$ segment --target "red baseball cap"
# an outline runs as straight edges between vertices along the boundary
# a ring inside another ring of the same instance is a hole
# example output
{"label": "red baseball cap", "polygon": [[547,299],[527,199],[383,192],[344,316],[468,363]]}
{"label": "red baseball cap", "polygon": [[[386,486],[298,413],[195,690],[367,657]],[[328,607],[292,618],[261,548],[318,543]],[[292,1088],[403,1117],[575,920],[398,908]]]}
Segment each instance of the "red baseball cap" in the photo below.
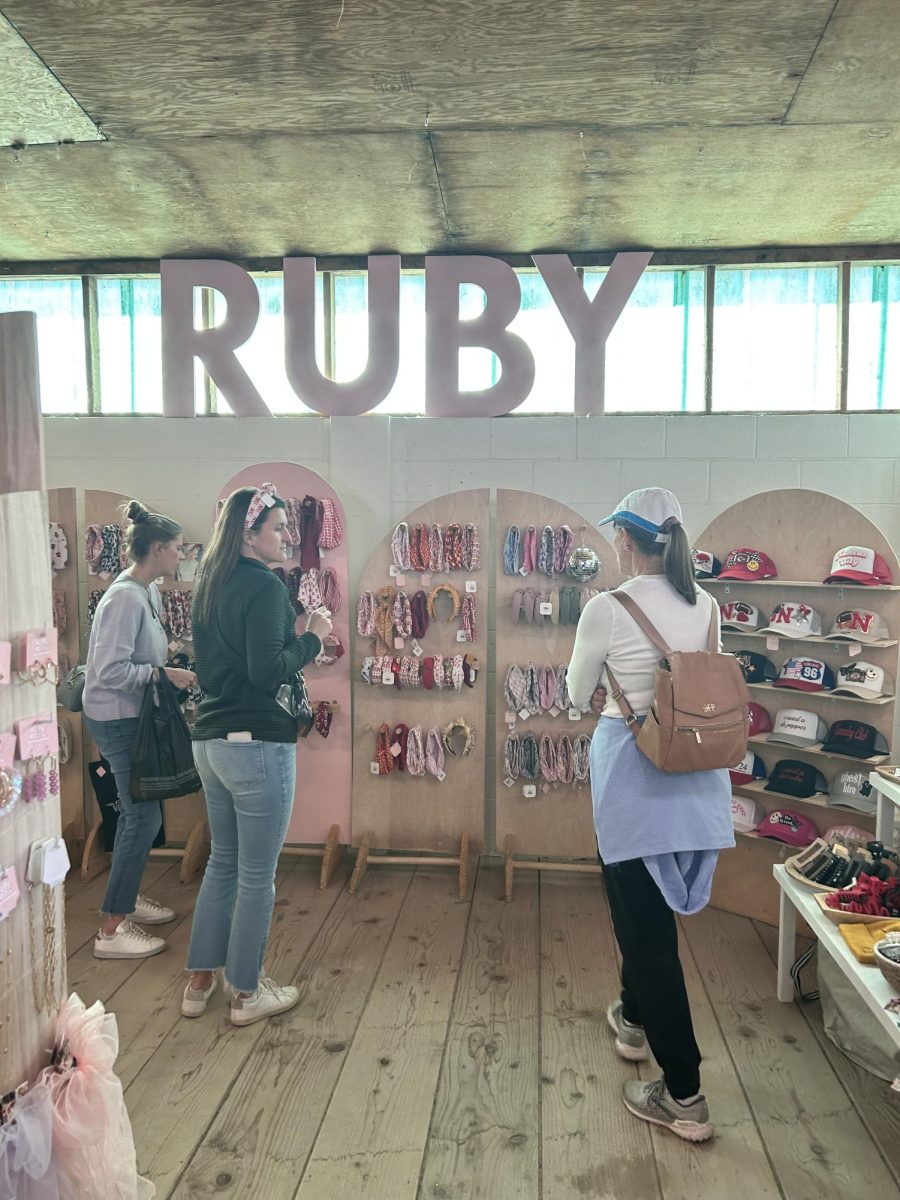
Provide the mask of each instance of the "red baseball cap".
{"label": "red baseball cap", "polygon": [[754,702],[748,703],[749,727],[749,731],[748,736],[752,737],[759,734],[772,731],[773,725],[771,717],[768,711],[762,706]]}
{"label": "red baseball cap", "polygon": [[774,809],[756,827],[759,836],[776,840],[795,847],[807,847],[819,837],[817,827],[804,815],[790,809]]}
{"label": "red baseball cap", "polygon": [[835,553],[830,573],[823,582],[827,583],[847,581],[873,586],[892,583],[892,572],[883,557],[869,548],[857,546],[846,546]]}
{"label": "red baseball cap", "polygon": [[724,566],[718,577],[752,581],[777,577],[777,569],[772,559],[762,551],[748,548],[738,548],[733,550],[727,555]]}

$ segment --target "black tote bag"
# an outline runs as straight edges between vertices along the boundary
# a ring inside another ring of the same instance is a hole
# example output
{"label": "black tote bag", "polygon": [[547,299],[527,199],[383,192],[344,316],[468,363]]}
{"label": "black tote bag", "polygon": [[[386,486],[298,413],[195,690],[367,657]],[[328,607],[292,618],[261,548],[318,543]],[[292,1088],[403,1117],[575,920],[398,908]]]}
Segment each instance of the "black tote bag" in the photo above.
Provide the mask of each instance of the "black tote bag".
{"label": "black tote bag", "polygon": [[178,702],[176,689],[161,669],[160,677],[148,684],[144,695],[135,745],[132,752],[130,782],[131,799],[135,801],[157,801],[187,795],[200,790],[201,784],[193,759],[190,731]]}

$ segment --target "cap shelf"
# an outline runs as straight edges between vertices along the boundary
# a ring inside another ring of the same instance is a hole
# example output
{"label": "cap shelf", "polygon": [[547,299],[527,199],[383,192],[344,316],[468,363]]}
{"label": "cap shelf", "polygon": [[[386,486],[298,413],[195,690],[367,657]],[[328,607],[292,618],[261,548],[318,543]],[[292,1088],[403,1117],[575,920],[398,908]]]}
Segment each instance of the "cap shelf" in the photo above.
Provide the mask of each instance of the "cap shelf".
{"label": "cap shelf", "polygon": [[893,703],[895,698],[893,695],[870,699],[840,694],[836,694],[830,690],[812,691],[805,691],[801,689],[785,688],[778,688],[770,683],[747,683],[748,688],[774,692],[783,695],[787,694],[804,698],[826,699],[838,702],[845,702],[858,705],[881,706]]}
{"label": "cap shelf", "polygon": [[788,756],[791,751],[796,751],[836,762],[841,762],[862,767],[879,765],[889,758],[888,754],[875,755],[865,758],[861,758],[824,751],[820,742],[808,747],[795,746],[785,743],[770,741],[770,733],[764,733],[751,736],[747,741],[754,745],[768,746],[783,752],[782,757]]}
{"label": "cap shelf", "polygon": [[823,635],[814,635],[794,637],[780,633],[774,633],[754,631],[746,631],[722,628],[722,636],[732,636],[762,640],[767,640],[771,637],[782,641],[794,643],[818,643],[845,650],[849,645],[858,645],[862,652],[871,649],[883,649],[898,645],[898,639],[879,639],[868,642],[861,642],[854,639],[845,640],[829,638]]}
{"label": "cap shelf", "polygon": [[817,793],[810,797],[796,797],[791,794],[765,790],[765,780],[758,780],[750,784],[740,785],[732,784],[732,793],[755,798],[761,798],[783,805],[807,805],[836,812],[840,814],[847,813],[864,820],[874,820],[876,815],[874,809],[871,813],[845,806],[829,804],[826,794]]}
{"label": "cap shelf", "polygon": [[900,591],[900,585],[887,584],[870,585],[848,582],[826,584],[820,581],[784,580],[779,578],[758,580],[749,580],[715,577],[697,580],[698,584],[703,587],[712,584],[748,585],[752,587],[809,588],[820,589],[828,591],[836,591],[852,589],[871,594],[878,594],[879,592]]}

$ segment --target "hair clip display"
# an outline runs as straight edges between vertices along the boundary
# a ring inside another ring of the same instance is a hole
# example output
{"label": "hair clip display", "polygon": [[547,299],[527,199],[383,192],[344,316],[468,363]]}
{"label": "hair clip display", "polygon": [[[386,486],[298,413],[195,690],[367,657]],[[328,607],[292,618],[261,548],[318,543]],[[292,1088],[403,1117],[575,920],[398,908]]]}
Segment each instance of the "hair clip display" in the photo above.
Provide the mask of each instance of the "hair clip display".
{"label": "hair clip display", "polygon": [[55,686],[58,681],[58,636],[55,628],[30,632],[21,636],[18,643],[18,668],[17,675],[20,681],[29,682],[37,686],[49,681]]}

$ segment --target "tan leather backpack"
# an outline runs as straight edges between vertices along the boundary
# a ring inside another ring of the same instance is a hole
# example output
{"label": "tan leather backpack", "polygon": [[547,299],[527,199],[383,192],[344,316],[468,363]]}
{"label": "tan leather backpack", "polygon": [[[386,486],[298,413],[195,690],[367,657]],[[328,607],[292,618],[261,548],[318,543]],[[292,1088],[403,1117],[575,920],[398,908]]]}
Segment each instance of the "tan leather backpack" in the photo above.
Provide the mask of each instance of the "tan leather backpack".
{"label": "tan leather backpack", "polygon": [[715,611],[711,618],[707,650],[690,652],[671,650],[641,609],[629,595],[613,591],[608,594],[622,605],[662,654],[656,669],[654,699],[642,726],[607,664],[606,671],[612,688],[611,696],[619,705],[642,753],[660,770],[670,774],[734,767],[745,755],[747,750],[749,693],[739,664],[734,656],[719,652],[717,646]]}

